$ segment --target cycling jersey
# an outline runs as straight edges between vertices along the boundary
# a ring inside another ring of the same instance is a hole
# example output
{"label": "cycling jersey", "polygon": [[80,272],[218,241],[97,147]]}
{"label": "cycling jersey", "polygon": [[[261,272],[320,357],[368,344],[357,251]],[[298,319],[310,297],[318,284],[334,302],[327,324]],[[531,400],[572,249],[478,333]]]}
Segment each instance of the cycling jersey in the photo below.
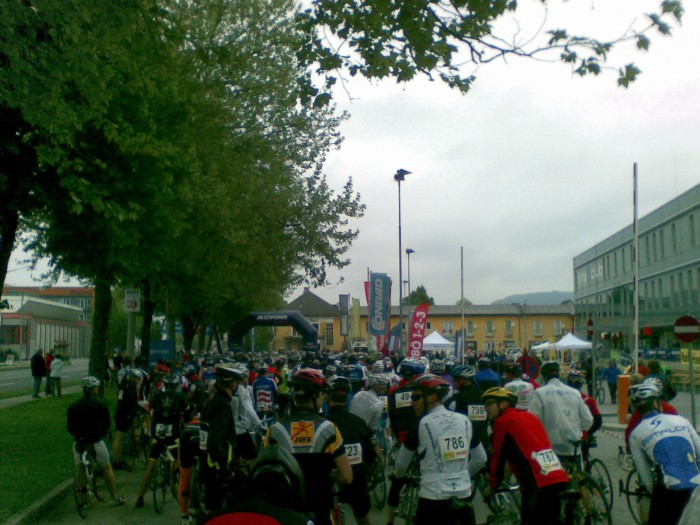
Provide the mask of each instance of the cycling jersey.
{"label": "cycling jersey", "polygon": [[519,378],[516,378],[504,385],[505,388],[513,392],[519,397],[515,408],[519,410],[528,410],[535,390],[534,385]]}
{"label": "cycling jersey", "polygon": [[334,424],[320,416],[311,407],[300,407],[297,412],[273,424],[268,431],[265,440],[265,446],[276,443],[292,452],[302,469],[305,480],[305,492],[308,496],[307,506],[315,513],[317,525],[329,523],[329,512],[333,505],[332,485],[330,475],[335,466],[335,458],[345,455],[346,451],[341,434]]}
{"label": "cycling jersey", "polygon": [[[635,409],[632,413],[631,417],[625,430],[625,437],[626,449],[629,454],[630,451],[629,442],[629,438],[632,432],[638,425],[641,421],[642,417],[638,410]],[[662,400],[661,403],[661,412],[665,414],[678,415],[678,412],[674,406]]]}
{"label": "cycling jersey", "polygon": [[411,403],[411,394],[414,389],[412,383],[403,380],[397,387],[393,389],[389,392],[388,401],[389,417],[392,431],[402,444],[405,442],[411,432],[415,432],[417,428],[417,417]]}
{"label": "cycling jersey", "polygon": [[651,492],[655,484],[661,484],[666,488],[672,490],[693,489],[700,485],[700,470],[698,464],[700,460],[700,437],[684,417],[654,412],[645,416],[630,436],[630,447],[635,466],[645,487]]}
{"label": "cycling jersey", "polygon": [[277,388],[277,384],[272,378],[265,376],[261,376],[254,381],[252,385],[253,391],[253,400],[255,409],[259,416],[267,412],[275,410],[276,404]]}
{"label": "cycling jersey", "polygon": [[96,443],[104,439],[110,428],[110,417],[109,410],[106,405],[101,399],[91,396],[83,396],[68,407],[67,415],[67,424],[69,432],[78,443],[83,444],[91,444]]}
{"label": "cycling jersey", "polygon": [[507,407],[493,423],[493,450],[490,467],[490,486],[495,490],[503,480],[505,463],[508,462],[519,483],[524,498],[526,494],[537,492],[541,488],[560,483],[568,483],[569,477],[562,467],[557,456],[552,449],[552,445],[540,420],[533,414]]}
{"label": "cycling jersey", "polygon": [[468,417],[472,424],[472,446],[475,447],[481,444],[487,449],[488,443],[488,425],[487,416],[483,401],[481,398],[481,391],[476,384],[467,385],[465,384],[447,401],[446,405],[449,409],[464,415]]}
{"label": "cycling jersey", "polygon": [[224,391],[218,391],[206,404],[201,418],[200,449],[207,452],[208,458],[208,464],[217,469],[227,470],[229,463],[232,459],[236,440],[236,431],[230,403],[232,398]]}
{"label": "cycling jersey", "polygon": [[158,392],[152,401],[153,411],[151,430],[152,437],[157,438],[170,438],[173,440],[178,438],[180,434],[180,426],[183,415],[187,405],[186,396],[181,392],[170,390]]}
{"label": "cycling jersey", "polygon": [[240,435],[248,432],[252,429],[261,426],[261,421],[254,409],[250,393],[245,385],[239,384],[237,390],[231,398],[231,403],[236,429],[236,434]]}
{"label": "cycling jersey", "polygon": [[445,500],[455,498],[462,499],[471,495],[471,484],[468,467],[472,425],[468,418],[462,414],[449,411],[442,405],[438,405],[420,419],[418,431],[419,438],[418,453],[421,474],[420,481],[419,497],[431,500]]}
{"label": "cycling jersey", "polygon": [[373,432],[378,431],[380,420],[385,409],[384,402],[373,390],[357,392],[353,398],[350,407],[350,413],[354,414],[360,417]]}
{"label": "cycling jersey", "polygon": [[552,447],[556,453],[565,456],[573,456],[576,447],[572,443],[581,439],[583,431],[589,429],[593,422],[593,417],[583,400],[579,391],[562,383],[558,378],[551,378],[546,385],[535,390],[528,410],[541,420],[552,443]]}

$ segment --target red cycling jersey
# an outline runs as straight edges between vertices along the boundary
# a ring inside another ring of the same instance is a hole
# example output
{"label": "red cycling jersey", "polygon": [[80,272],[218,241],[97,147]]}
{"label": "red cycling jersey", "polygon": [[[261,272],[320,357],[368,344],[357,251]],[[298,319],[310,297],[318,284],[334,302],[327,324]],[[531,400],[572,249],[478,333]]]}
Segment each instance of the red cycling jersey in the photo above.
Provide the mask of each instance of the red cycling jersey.
{"label": "red cycling jersey", "polygon": [[551,443],[541,422],[534,414],[512,408],[506,408],[493,423],[493,454],[491,460],[490,486],[495,490],[503,479],[505,463],[507,460],[520,485],[521,493],[526,494],[535,492],[540,488],[555,484],[568,482],[569,478],[552,449]]}

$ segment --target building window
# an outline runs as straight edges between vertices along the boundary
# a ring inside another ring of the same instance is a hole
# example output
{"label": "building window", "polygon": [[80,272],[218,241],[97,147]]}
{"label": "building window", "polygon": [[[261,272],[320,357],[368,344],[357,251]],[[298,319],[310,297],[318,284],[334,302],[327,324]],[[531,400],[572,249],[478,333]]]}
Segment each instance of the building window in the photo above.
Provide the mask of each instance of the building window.
{"label": "building window", "polygon": [[646,261],[647,265],[651,264],[650,252],[650,248],[649,235],[646,235],[644,241],[645,239],[645,251]]}
{"label": "building window", "polygon": [[670,289],[669,293],[670,303],[671,306],[675,306],[675,278],[672,274],[669,279],[670,283]]}
{"label": "building window", "polygon": [[469,336],[473,336],[475,333],[475,325],[474,321],[468,321],[467,324],[467,333]]}
{"label": "building window", "polygon": [[696,245],[695,227],[694,216],[690,214],[689,219],[689,230],[690,246],[693,247]]}
{"label": "building window", "polygon": [[486,344],[486,351],[495,351],[495,342],[493,341],[487,341]]}
{"label": "building window", "polygon": [[618,260],[619,256],[619,252],[617,251],[615,251],[614,256],[614,274],[616,277],[619,273]]}
{"label": "building window", "polygon": [[513,321],[506,321],[505,324],[505,337],[513,337],[513,332],[515,324]]}
{"label": "building window", "polygon": [[542,336],[542,321],[540,320],[535,320],[534,323],[534,332],[535,336],[540,337]]}
{"label": "building window", "polygon": [[657,240],[656,233],[652,233],[652,248],[653,260],[655,263],[658,259],[657,242]]}
{"label": "building window", "polygon": [[564,326],[563,322],[559,320],[555,320],[554,323],[554,334],[558,336],[562,335],[563,331],[563,326]]}
{"label": "building window", "polygon": [[0,326],[0,344],[7,345],[15,345],[20,344],[20,326],[16,325],[14,326]]}
{"label": "building window", "polygon": [[431,330],[431,323],[429,320],[426,324],[426,330]]}
{"label": "building window", "polygon": [[332,323],[326,323],[325,326],[326,333],[325,334],[325,341],[327,346],[332,346],[334,343],[334,324]]}
{"label": "building window", "polygon": [[486,324],[486,335],[490,337],[493,337],[495,329],[494,330],[494,325],[493,321],[487,321]]}
{"label": "building window", "polygon": [[671,245],[673,255],[677,254],[677,240],[676,227],[675,223],[671,225],[671,241],[672,247]]}
{"label": "building window", "polygon": [[662,228],[659,232],[660,253],[660,258],[663,260],[665,257],[665,250],[664,235],[664,231]]}
{"label": "building window", "polygon": [[684,289],[683,282],[683,274],[682,272],[678,274],[678,301],[679,305],[681,305],[685,304],[687,300],[686,297],[686,290]]}
{"label": "building window", "polygon": [[452,335],[454,330],[453,323],[452,321],[444,321],[443,324],[443,333],[448,335]]}

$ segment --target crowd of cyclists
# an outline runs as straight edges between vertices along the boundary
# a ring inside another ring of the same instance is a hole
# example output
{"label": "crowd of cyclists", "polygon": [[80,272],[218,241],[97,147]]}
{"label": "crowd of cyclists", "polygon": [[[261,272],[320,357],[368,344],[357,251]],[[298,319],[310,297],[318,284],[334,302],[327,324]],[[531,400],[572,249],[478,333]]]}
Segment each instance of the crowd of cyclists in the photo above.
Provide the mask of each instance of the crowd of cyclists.
{"label": "crowd of cyclists", "polygon": [[[136,496],[135,506],[142,509],[156,462],[165,448],[179,443],[177,462],[172,468],[179,471],[178,501],[183,523],[245,523],[234,516],[267,515],[269,523],[330,525],[336,498],[349,505],[359,525],[370,524],[369,469],[394,443],[395,459],[388,467],[387,525],[393,525],[408,471],[417,464],[421,476],[414,524],[475,524],[475,477],[486,471],[489,483],[482,495],[487,501],[515,476],[521,496],[520,524],[562,524],[562,504],[571,480],[565,465],[576,458],[574,444],[583,439],[584,460],[603,421],[594,399],[580,391],[586,376],[573,367],[562,381],[558,362],[543,363],[540,369],[542,386],[524,373],[520,361],[501,362],[473,354],[463,364],[439,356],[406,359],[396,355],[375,358],[359,353],[212,354],[198,359],[190,355],[173,364],[162,360],[148,371],[142,358],[124,358],[116,375],[118,389],[112,454],[114,470],[125,469],[124,438],[139,411],[146,415],[152,441],[148,462]],[[653,496],[649,523],[677,523],[692,490],[700,484],[700,440],[691,425],[661,413],[661,391],[657,379],[642,380],[629,391],[638,427],[628,432],[633,458]],[[97,458],[116,504],[125,502],[117,493],[104,438],[109,428],[107,407],[95,394],[100,381],[90,376],[83,381],[84,397],[69,408],[68,427],[78,444],[96,444]],[[675,522],[659,516],[663,502],[673,500]],[[195,492],[204,496],[193,505],[190,497]]]}

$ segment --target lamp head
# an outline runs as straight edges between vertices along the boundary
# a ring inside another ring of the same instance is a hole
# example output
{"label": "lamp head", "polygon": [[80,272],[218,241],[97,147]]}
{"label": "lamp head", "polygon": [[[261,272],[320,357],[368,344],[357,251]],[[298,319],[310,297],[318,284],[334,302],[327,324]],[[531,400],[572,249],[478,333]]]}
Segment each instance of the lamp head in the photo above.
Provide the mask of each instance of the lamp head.
{"label": "lamp head", "polygon": [[415,250],[411,249],[412,248],[407,248],[406,250],[406,254],[409,255],[415,253]]}
{"label": "lamp head", "polygon": [[411,172],[404,169],[399,169],[394,176],[394,180],[398,182],[405,180],[405,175],[411,174]]}

